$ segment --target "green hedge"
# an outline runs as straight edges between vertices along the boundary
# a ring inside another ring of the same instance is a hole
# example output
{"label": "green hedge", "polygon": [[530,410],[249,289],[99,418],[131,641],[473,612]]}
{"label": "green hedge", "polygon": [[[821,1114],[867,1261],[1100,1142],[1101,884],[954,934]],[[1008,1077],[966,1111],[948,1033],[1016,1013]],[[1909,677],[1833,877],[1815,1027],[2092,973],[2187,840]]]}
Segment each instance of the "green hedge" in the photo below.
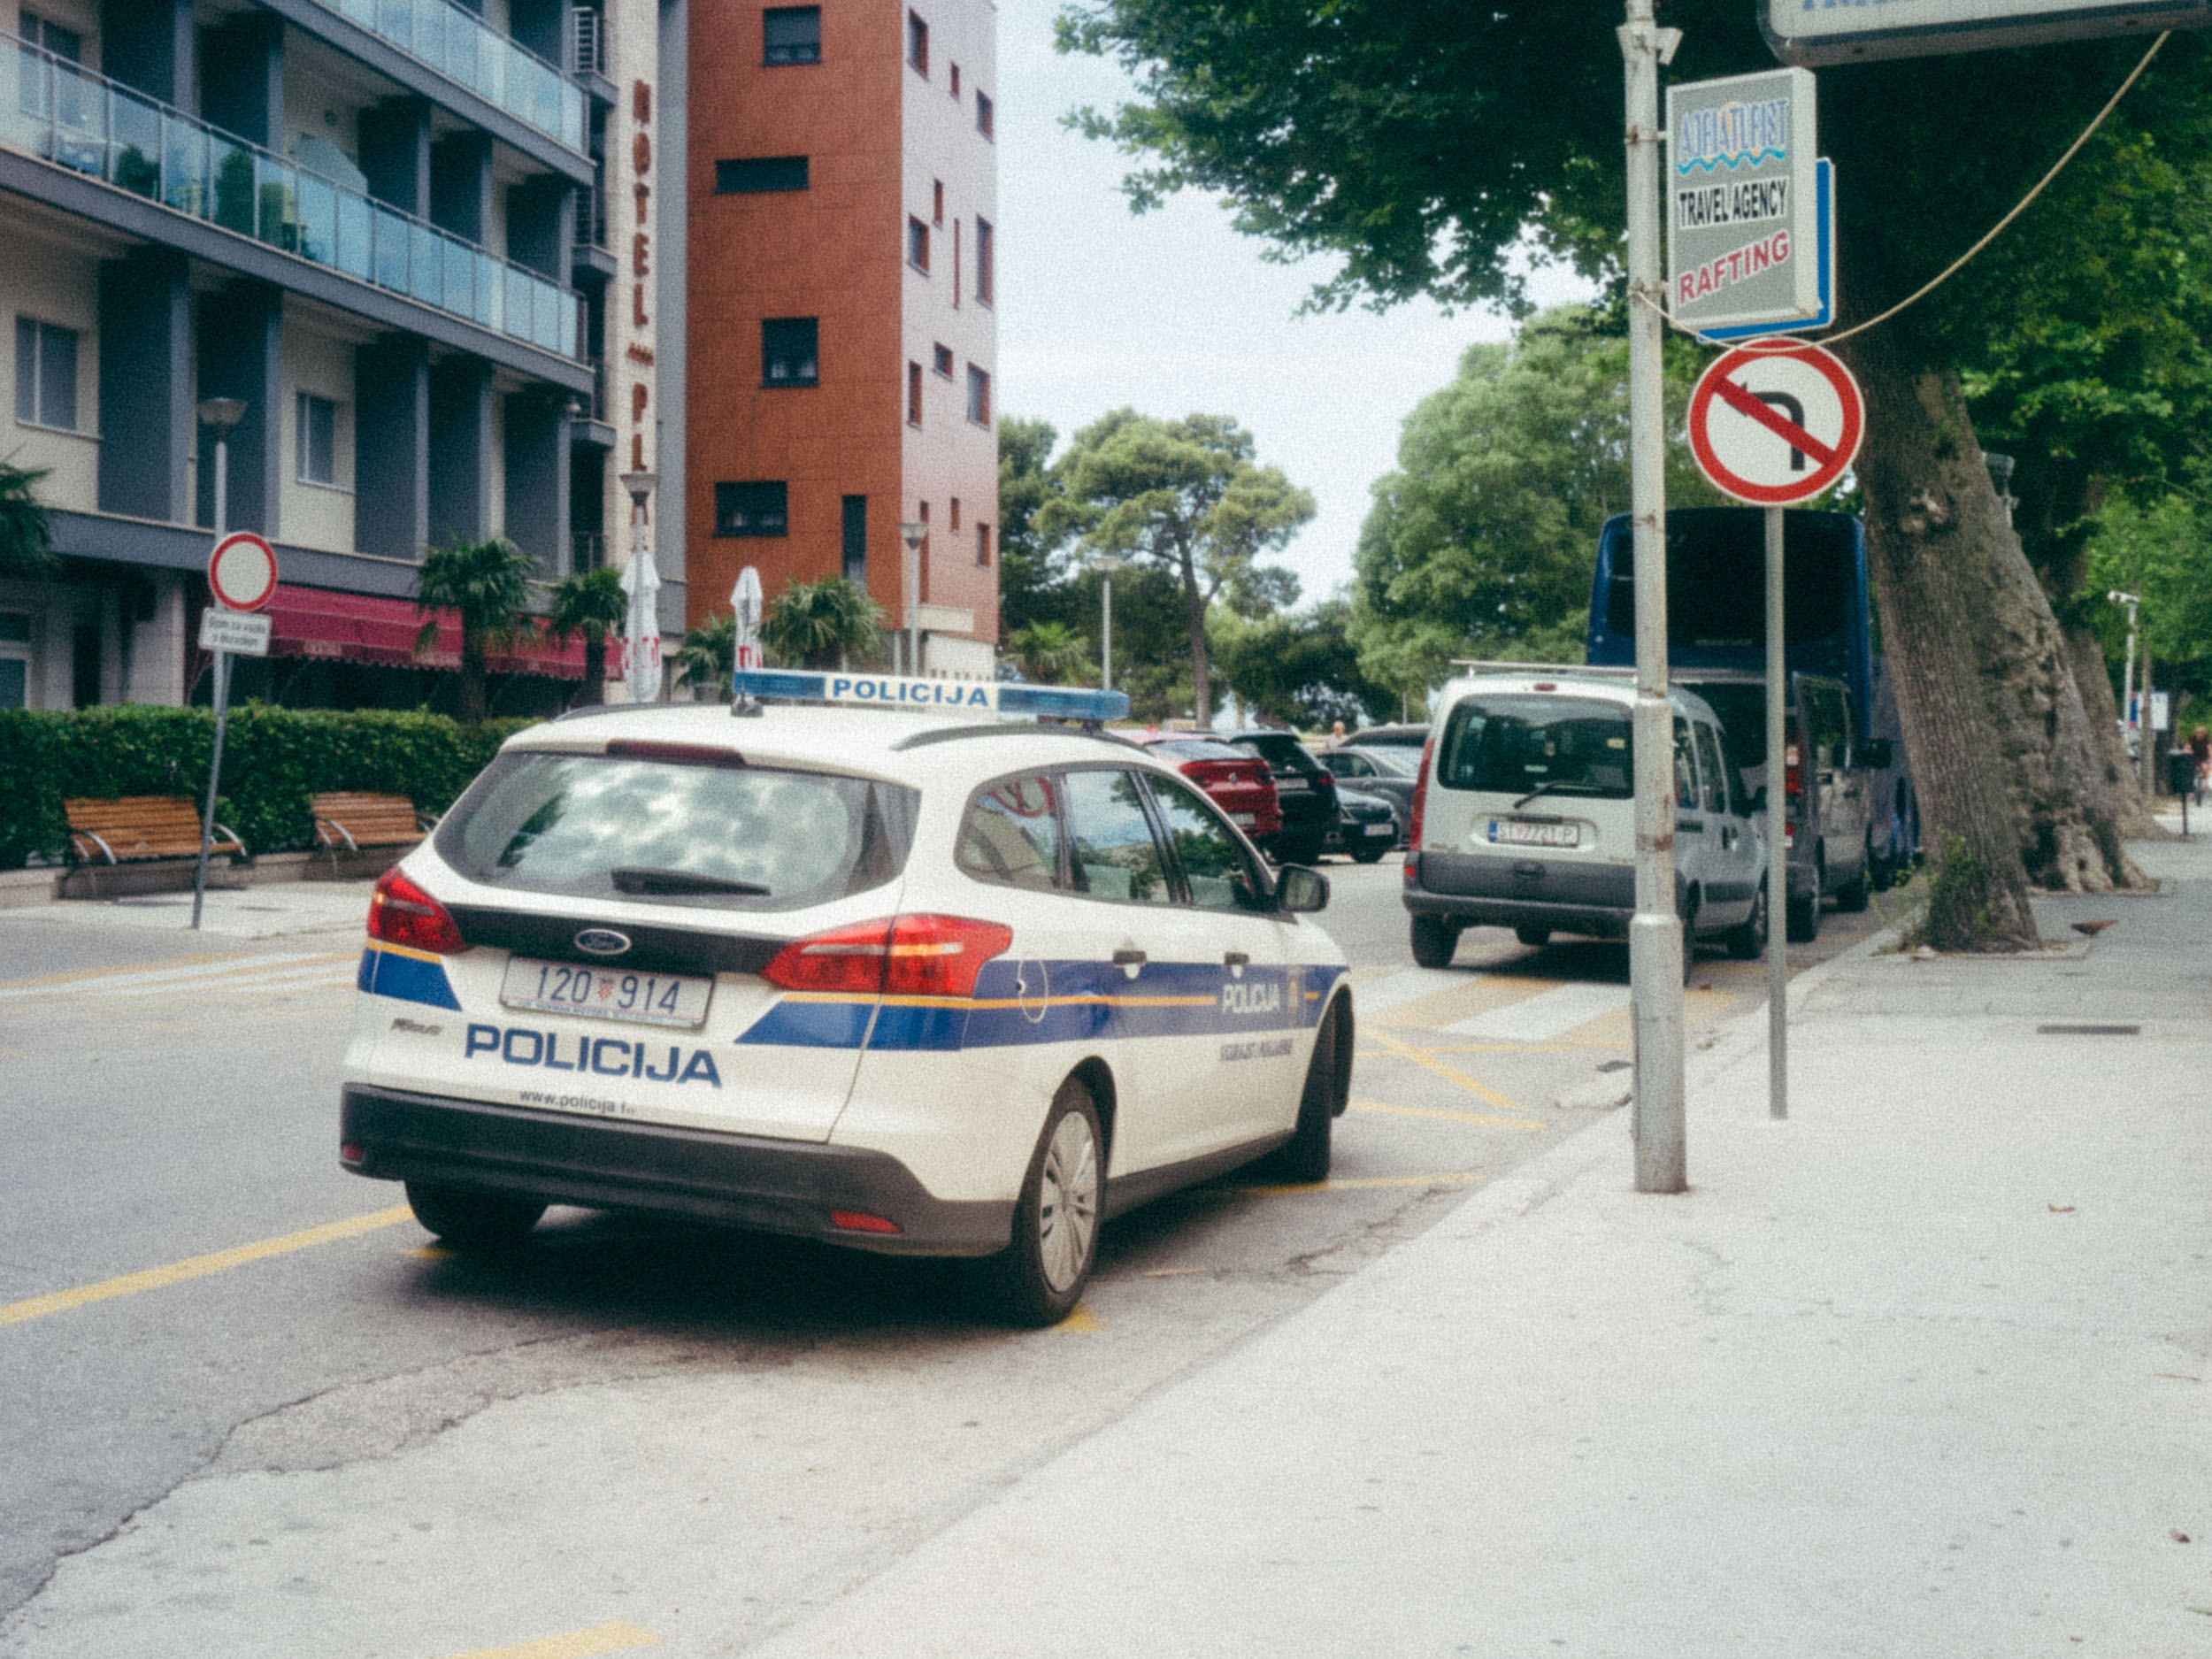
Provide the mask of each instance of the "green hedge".
{"label": "green hedge", "polygon": [[[252,703],[230,711],[218,816],[257,854],[310,848],[314,843],[308,797],[323,791],[356,790],[406,794],[423,812],[442,812],[509,736],[534,721],[491,721],[472,731],[445,716],[419,712],[297,710]],[[204,801],[214,729],[211,710],[133,704],[62,712],[0,710],[0,867],[19,867],[34,854],[58,860],[67,845],[62,801],[66,797],[184,794]]]}

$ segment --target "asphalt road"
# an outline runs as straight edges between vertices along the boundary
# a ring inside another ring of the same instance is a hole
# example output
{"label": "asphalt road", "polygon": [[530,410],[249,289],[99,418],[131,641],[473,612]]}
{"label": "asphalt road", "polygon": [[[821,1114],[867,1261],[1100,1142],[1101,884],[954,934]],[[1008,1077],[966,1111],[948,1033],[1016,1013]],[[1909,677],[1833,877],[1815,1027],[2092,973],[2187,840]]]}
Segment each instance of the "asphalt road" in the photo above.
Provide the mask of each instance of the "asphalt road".
{"label": "asphalt road", "polygon": [[[13,1405],[0,1432],[0,1655],[34,1656],[593,1655],[657,1635],[672,1652],[737,1652],[1171,1381],[1295,1309],[1625,1095],[1629,1034],[1624,953],[1589,943],[1528,950],[1498,930],[1471,931],[1449,971],[1411,967],[1395,857],[1369,869],[1333,861],[1328,925],[1354,960],[1362,1043],[1331,1182],[1286,1189],[1234,1177],[1153,1205],[1107,1230],[1097,1279],[1074,1318],[1052,1332],[1010,1333],[972,1316],[960,1269],[571,1210],[553,1212],[526,1253],[492,1263],[449,1256],[406,1218],[397,1188],[345,1176],[334,1164],[335,1098],[358,937],[343,927],[260,941],[0,911],[0,1387]],[[1694,1026],[1759,1002],[1764,968],[1706,956],[1686,1001]],[[1805,966],[1881,924],[1833,914]]]}

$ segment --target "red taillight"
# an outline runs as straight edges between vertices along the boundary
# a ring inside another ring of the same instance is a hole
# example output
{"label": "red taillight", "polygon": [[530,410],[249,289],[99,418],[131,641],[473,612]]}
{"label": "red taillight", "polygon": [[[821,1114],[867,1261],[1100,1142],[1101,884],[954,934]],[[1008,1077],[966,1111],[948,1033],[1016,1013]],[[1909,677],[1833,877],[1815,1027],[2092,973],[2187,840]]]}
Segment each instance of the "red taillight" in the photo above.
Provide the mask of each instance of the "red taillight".
{"label": "red taillight", "polygon": [[1412,855],[1417,855],[1422,844],[1425,803],[1435,739],[1432,735],[1424,744],[1410,806],[1408,844],[1409,856],[1406,867],[1408,879],[1414,879],[1416,867]]}
{"label": "red taillight", "polygon": [[864,1212],[833,1210],[830,1215],[833,1225],[841,1230],[895,1235],[902,1231],[895,1223],[887,1218]]}
{"label": "red taillight", "polygon": [[456,922],[446,908],[395,867],[380,879],[373,891],[367,923],[368,937],[385,942],[442,955],[457,953],[469,949]]}
{"label": "red taillight", "polygon": [[793,942],[780,951],[763,972],[764,979],[783,989],[874,995],[969,996],[983,964],[1010,949],[1012,931],[1001,924],[957,917],[917,914],[871,921],[830,931]]}
{"label": "red taillight", "polygon": [[1804,790],[1804,780],[1800,748],[1793,733],[1786,744],[1785,753],[1785,795],[1792,796],[1801,795]]}

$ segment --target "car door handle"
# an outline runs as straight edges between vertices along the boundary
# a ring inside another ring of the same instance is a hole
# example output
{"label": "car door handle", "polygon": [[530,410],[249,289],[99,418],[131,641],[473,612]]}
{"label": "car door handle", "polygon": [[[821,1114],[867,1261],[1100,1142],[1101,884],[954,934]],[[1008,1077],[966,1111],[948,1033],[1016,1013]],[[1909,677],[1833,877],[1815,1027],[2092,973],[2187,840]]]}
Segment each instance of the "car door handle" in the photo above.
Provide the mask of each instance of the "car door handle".
{"label": "car door handle", "polygon": [[1119,966],[1134,966],[1145,964],[1148,960],[1147,953],[1141,949],[1125,948],[1114,950],[1111,959],[1113,964]]}
{"label": "car door handle", "polygon": [[1224,966],[1233,969],[1248,966],[1250,960],[1248,954],[1241,951],[1231,950],[1225,953]]}

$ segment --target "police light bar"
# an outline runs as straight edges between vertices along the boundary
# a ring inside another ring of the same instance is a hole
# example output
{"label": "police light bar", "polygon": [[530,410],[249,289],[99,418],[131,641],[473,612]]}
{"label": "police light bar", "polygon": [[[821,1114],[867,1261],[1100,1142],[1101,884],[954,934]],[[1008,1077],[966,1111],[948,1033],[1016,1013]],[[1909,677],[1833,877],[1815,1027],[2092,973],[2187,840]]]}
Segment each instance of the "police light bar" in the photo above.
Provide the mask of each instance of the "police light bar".
{"label": "police light bar", "polygon": [[738,704],[755,698],[780,702],[809,701],[848,705],[991,716],[1059,718],[1102,722],[1127,717],[1130,703],[1125,692],[854,672],[747,668],[733,672],[732,691]]}

